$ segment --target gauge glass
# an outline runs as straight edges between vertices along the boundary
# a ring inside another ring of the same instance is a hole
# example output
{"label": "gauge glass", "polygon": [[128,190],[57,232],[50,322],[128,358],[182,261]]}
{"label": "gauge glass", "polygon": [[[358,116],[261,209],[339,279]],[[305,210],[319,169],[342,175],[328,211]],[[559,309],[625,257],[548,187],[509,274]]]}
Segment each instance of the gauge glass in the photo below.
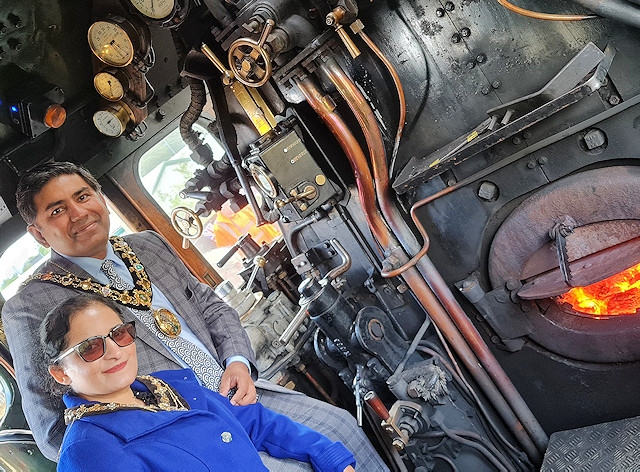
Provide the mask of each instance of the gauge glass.
{"label": "gauge glass", "polygon": [[269,197],[274,198],[277,196],[277,190],[275,185],[268,173],[265,169],[255,164],[250,164],[250,170],[251,174],[254,180],[260,189]]}
{"label": "gauge glass", "polygon": [[91,49],[98,59],[109,65],[117,67],[122,67],[128,65],[132,61],[134,54],[134,47],[131,39],[124,29],[112,22],[106,21],[97,21],[91,25],[88,31],[88,41]]}
{"label": "gauge glass", "polygon": [[119,101],[124,95],[125,91],[123,83],[113,74],[103,71],[102,71],[94,76],[94,86],[97,92],[104,98],[111,101]]}
{"label": "gauge glass", "polygon": [[93,122],[97,129],[104,135],[112,137],[119,137],[124,131],[127,124],[122,116],[119,116],[118,110],[108,109],[103,109],[95,112],[93,116]]}
{"label": "gauge glass", "polygon": [[136,9],[143,15],[151,19],[157,20],[165,18],[172,14],[175,6],[175,0],[129,0],[132,6]]}

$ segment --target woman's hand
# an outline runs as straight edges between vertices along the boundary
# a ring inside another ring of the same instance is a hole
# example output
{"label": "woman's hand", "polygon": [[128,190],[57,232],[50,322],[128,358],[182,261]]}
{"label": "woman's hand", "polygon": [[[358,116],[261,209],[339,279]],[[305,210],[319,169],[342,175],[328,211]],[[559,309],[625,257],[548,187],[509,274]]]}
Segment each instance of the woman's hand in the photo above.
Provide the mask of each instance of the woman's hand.
{"label": "woman's hand", "polygon": [[246,365],[241,362],[237,361],[229,364],[224,371],[218,392],[224,396],[228,395],[230,389],[235,387],[237,390],[230,401],[233,406],[243,406],[256,403],[257,399],[256,389],[252,378]]}
{"label": "woman's hand", "polygon": [[344,472],[355,472],[355,469],[351,466],[347,466],[344,470]]}

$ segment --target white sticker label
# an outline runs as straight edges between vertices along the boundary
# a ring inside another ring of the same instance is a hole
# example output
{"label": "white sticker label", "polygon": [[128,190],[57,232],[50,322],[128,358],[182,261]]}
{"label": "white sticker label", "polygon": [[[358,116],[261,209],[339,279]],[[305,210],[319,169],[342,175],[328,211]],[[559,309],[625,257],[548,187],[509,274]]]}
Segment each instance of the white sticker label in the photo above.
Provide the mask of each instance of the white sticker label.
{"label": "white sticker label", "polygon": [[4,200],[0,196],[0,224],[1,224],[10,219],[12,215],[11,214]]}

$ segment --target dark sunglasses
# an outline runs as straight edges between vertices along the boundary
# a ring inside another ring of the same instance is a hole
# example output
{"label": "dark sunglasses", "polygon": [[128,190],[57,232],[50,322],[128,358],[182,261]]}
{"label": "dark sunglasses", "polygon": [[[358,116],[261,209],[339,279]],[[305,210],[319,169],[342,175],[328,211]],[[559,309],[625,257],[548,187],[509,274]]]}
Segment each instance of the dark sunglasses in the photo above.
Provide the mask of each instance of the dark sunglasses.
{"label": "dark sunglasses", "polygon": [[123,347],[130,345],[135,341],[136,333],[135,322],[131,321],[114,327],[107,335],[101,336],[94,336],[89,338],[70,348],[62,353],[52,360],[54,364],[75,351],[85,362],[93,362],[104,356],[106,349],[106,338],[111,338],[118,346]]}

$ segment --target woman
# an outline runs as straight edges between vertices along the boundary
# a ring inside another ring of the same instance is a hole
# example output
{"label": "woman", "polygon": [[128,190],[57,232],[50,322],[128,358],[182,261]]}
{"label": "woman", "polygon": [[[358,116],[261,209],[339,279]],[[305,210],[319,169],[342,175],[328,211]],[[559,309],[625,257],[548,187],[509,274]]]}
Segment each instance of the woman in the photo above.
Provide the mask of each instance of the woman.
{"label": "woman", "polygon": [[310,429],[262,407],[259,403],[243,407],[231,405],[228,399],[199,385],[191,370],[166,371],[136,378],[137,364],[134,322],[125,323],[118,305],[108,299],[92,295],[79,295],[64,302],[50,312],[41,324],[41,343],[50,374],[57,383],[67,388],[64,398],[67,429],[60,452],[58,470],[125,471],[188,471],[221,470],[252,471],[267,470],[259,459],[258,450],[262,450],[273,456],[310,462],[317,471],[354,471],[355,458],[345,447]]}

